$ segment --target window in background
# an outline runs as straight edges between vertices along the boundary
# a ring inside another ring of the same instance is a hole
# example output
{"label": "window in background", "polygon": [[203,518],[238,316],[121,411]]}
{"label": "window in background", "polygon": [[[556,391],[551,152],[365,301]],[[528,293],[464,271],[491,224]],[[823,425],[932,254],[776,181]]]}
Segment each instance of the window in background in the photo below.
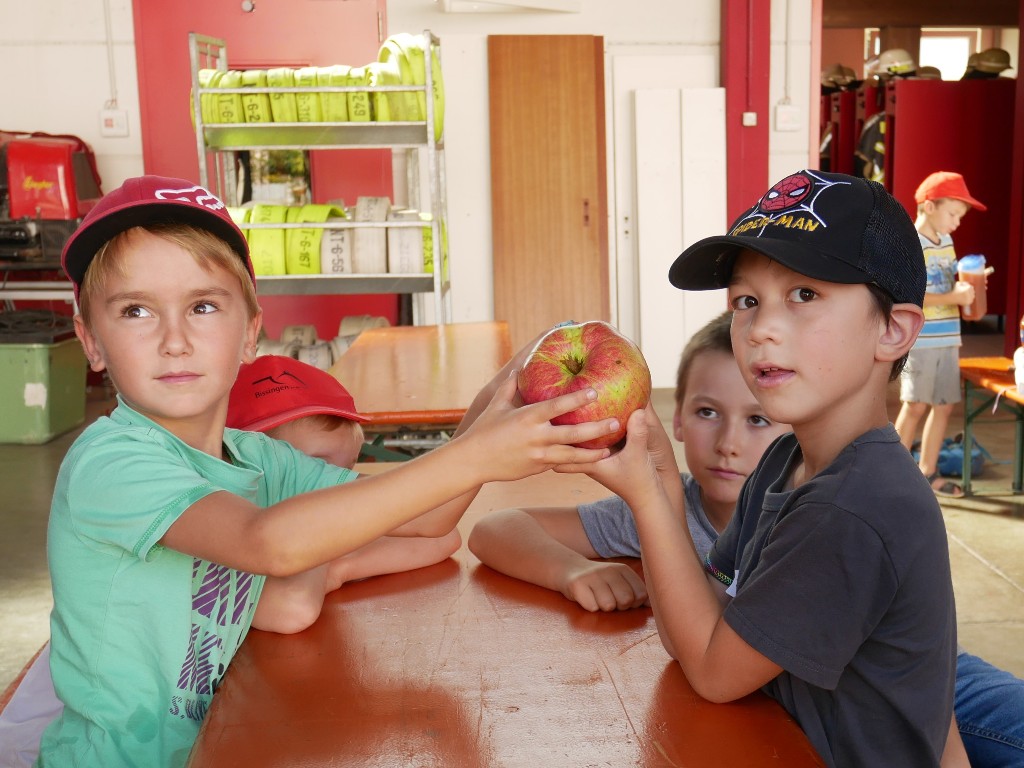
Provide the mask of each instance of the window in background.
{"label": "window in background", "polygon": [[[942,27],[944,28],[922,28],[921,34],[918,66],[935,66],[941,71],[943,80],[959,80],[964,73],[969,55],[981,49],[982,29],[977,27],[963,28]],[[880,33],[879,28],[866,28],[865,33],[865,63],[881,54]]]}
{"label": "window in background", "polygon": [[935,66],[941,71],[943,80],[959,80],[964,74],[969,56],[980,49],[981,30],[977,28],[956,29],[948,28],[923,28],[920,44],[919,66]]}

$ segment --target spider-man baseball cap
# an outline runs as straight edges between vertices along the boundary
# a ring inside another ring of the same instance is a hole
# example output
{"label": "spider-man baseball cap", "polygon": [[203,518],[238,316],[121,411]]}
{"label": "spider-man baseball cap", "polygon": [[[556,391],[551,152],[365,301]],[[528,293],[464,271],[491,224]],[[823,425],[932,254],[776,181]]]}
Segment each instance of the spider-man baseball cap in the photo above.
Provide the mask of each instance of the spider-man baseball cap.
{"label": "spider-man baseball cap", "polygon": [[322,414],[333,415],[359,422],[367,422],[368,418],[358,413],[352,396],[343,385],[328,372],[289,357],[276,355],[265,355],[256,358],[253,363],[242,365],[230,394],[226,426],[249,431],[264,431],[301,417]]}
{"label": "spider-man baseball cap", "polygon": [[733,222],[727,235],[707,237],[693,244],[677,257],[668,272],[671,284],[685,290],[706,290],[727,287],[737,255],[744,249],[758,252],[805,276],[830,282],[875,284],[899,303],[923,304],[926,281],[925,265],[917,232],[907,210],[877,182],[842,174],[803,170],[779,181]]}
{"label": "spider-man baseball cap", "polygon": [[121,186],[105,195],[86,215],[65,245],[62,254],[62,267],[73,283],[76,300],[89,264],[103,245],[120,233],[137,226],[146,226],[164,223],[184,223],[206,230],[226,241],[242,259],[255,285],[255,279],[246,238],[231,218],[224,203],[204,187],[184,179],[148,175],[127,179]]}

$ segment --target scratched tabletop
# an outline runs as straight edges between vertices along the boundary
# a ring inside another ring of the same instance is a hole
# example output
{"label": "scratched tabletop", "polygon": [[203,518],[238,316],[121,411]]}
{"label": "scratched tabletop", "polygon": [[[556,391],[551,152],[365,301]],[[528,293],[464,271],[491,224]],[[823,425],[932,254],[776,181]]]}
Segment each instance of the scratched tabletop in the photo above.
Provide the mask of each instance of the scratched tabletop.
{"label": "scratched tabletop", "polygon": [[[732,704],[712,704],[699,698],[661,645],[650,608],[592,615],[557,593],[504,576],[480,564],[464,545],[453,558],[431,567],[345,585],[328,597],[320,618],[309,630],[290,636],[251,631],[216,694],[188,764],[193,768],[240,766],[424,766],[510,768],[590,766],[785,766],[789,768],[823,765],[796,724],[779,705],[758,692]],[[464,540],[483,513],[512,506],[576,504],[608,495],[590,478],[547,473],[526,480],[485,485],[459,526]],[[386,464],[357,467],[372,472],[386,470]]]}

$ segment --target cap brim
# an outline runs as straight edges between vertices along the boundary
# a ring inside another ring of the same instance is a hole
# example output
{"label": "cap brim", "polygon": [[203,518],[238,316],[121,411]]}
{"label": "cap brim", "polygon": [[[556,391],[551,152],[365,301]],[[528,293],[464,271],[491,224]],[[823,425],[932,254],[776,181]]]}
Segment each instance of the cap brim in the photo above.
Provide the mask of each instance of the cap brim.
{"label": "cap brim", "polygon": [[979,211],[986,211],[987,207],[979,201],[968,195],[961,196],[956,196],[953,198],[968,204],[973,208]]}
{"label": "cap brim", "polygon": [[673,286],[685,290],[709,290],[728,287],[737,256],[744,250],[760,253],[805,276],[831,282],[852,284],[873,282],[868,274],[845,262],[831,258],[820,250],[809,248],[798,243],[769,238],[743,237],[722,235],[705,238],[691,245],[676,258],[669,271],[669,280]]}
{"label": "cap brim", "polygon": [[237,427],[236,428],[247,431],[265,431],[301,417],[317,415],[331,415],[361,423],[369,422],[369,418],[356,412],[340,408],[314,405],[305,405],[274,414]]}
{"label": "cap brim", "polygon": [[174,200],[143,202],[133,201],[105,212],[102,216],[75,231],[65,246],[63,262],[64,270],[75,285],[80,286],[89,265],[96,254],[104,244],[119,234],[136,226],[147,226],[162,223],[186,223],[208,231],[226,241],[242,259],[251,276],[255,280],[248,254],[248,244],[240,231],[215,213],[206,211],[193,205],[186,205]]}

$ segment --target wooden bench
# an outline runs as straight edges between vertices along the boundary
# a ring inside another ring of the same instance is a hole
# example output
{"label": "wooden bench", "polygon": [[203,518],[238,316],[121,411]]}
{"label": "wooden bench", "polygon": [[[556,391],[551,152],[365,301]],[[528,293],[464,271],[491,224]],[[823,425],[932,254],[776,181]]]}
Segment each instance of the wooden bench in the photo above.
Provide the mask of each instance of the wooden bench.
{"label": "wooden bench", "polygon": [[962,472],[962,485],[965,495],[971,493],[971,451],[973,426],[978,416],[988,410],[1000,407],[1013,414],[1015,425],[1015,446],[1012,489],[1015,493],[1021,493],[1024,487],[1024,395],[1016,389],[1012,360],[1005,357],[967,357],[961,359],[959,364],[964,391],[963,411],[964,415],[963,444],[965,449]]}

